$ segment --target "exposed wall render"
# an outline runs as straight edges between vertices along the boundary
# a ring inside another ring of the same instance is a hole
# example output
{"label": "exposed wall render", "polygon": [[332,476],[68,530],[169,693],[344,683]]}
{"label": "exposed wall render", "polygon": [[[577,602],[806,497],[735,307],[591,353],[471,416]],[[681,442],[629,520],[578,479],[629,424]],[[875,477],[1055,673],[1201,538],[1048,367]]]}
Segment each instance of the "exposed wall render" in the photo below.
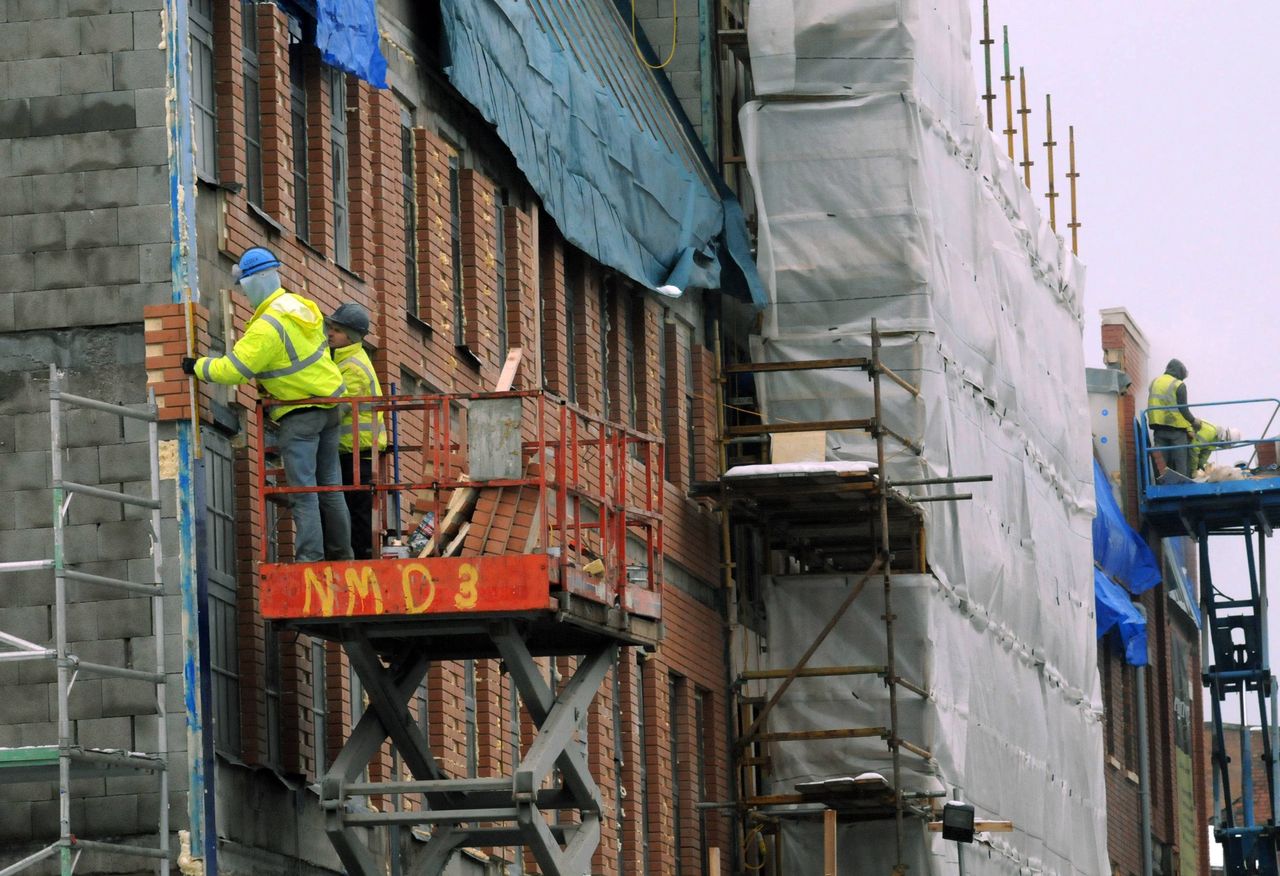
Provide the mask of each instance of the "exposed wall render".
{"label": "exposed wall render", "polygon": [[[905,789],[961,793],[984,818],[1013,820],[1013,833],[991,835],[991,853],[967,857],[967,873],[1107,873],[1103,760],[1094,630],[1090,533],[1092,477],[1080,323],[1083,269],[1043,219],[1015,169],[985,128],[972,84],[968,12],[961,0],[923,6],[910,0],[760,1],[752,4],[749,36],[759,100],[743,109],[741,121],[760,222],[760,269],[772,298],[753,355],[762,362],[867,355],[871,319],[886,333],[885,361],[923,389],[919,400],[887,391],[886,424],[924,448],[919,456],[904,450],[889,459],[890,477],[993,475],[992,484],[975,486],[973,501],[927,504],[929,574],[896,578],[897,651],[904,675],[918,674],[932,695],[902,711],[903,736],[933,752],[932,761],[903,757]],[[766,581],[770,667],[793,665],[849,586],[841,575]],[[768,375],[759,386],[770,420],[819,420],[867,416],[872,388],[863,376],[833,371]],[[799,680],[776,707],[770,730],[883,724],[883,683],[870,677],[863,686],[846,680]],[[881,741],[847,740],[774,747],[774,778],[783,793],[805,779],[889,771]],[[814,664],[874,663],[884,659],[884,636],[875,598],[865,594]],[[955,846],[922,832],[909,842],[913,871],[954,873]],[[842,865],[871,866],[890,853],[851,827],[842,832]],[[828,437],[829,458],[874,459],[867,436],[842,432]],[[812,837],[783,845],[799,854],[821,846]],[[813,827],[799,823],[789,831],[799,838]]]}

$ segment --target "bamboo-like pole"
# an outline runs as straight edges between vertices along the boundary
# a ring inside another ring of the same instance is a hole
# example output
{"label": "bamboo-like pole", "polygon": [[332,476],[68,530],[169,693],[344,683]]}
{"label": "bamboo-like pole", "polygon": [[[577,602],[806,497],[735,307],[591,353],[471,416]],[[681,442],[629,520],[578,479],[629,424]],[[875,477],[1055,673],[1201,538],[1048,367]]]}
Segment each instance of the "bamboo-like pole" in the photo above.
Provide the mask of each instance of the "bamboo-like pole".
{"label": "bamboo-like pole", "polygon": [[1020,108],[1017,112],[1021,117],[1022,160],[1019,165],[1023,168],[1024,182],[1027,188],[1031,190],[1031,168],[1034,162],[1030,159],[1029,146],[1029,121],[1028,117],[1031,111],[1027,105],[1025,72],[1025,68],[1019,67]]}
{"label": "bamboo-like pole", "polygon": [[1048,201],[1049,213],[1049,220],[1052,228],[1056,231],[1056,200],[1058,196],[1055,186],[1054,148],[1057,144],[1053,137],[1052,116],[1051,95],[1046,93],[1046,139],[1043,144],[1046,148],[1047,154],[1047,167],[1048,189],[1045,195]]}
{"label": "bamboo-like pole", "polygon": [[1006,135],[1008,156],[1012,161],[1015,156],[1014,136],[1017,132],[1013,125],[1013,104],[1012,87],[1013,77],[1011,73],[1008,28],[1006,24],[1003,28],[1003,43],[1004,75],[1000,78],[1005,85],[1006,115],[1006,129],[1002,132]]}
{"label": "bamboo-like pole", "polygon": [[983,37],[979,44],[983,47],[985,74],[985,92],[982,97],[986,105],[986,117],[989,130],[994,130],[994,101],[996,96],[992,87],[991,48],[994,43],[990,31],[990,22],[988,0],[983,0]]}
{"label": "bamboo-like pole", "polygon": [[1069,226],[1071,233],[1073,253],[1078,255],[1078,232],[1081,224],[1078,218],[1077,205],[1077,180],[1080,175],[1077,170],[1075,151],[1074,126],[1069,126],[1069,171],[1067,175],[1069,180],[1071,219]]}

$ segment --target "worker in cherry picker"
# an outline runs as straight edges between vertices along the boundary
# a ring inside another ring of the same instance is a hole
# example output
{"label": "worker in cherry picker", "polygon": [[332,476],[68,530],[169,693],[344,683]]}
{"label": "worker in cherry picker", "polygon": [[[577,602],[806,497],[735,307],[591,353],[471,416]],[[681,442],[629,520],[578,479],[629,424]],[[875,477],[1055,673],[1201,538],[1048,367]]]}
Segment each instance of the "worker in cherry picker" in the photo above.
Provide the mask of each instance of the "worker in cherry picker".
{"label": "worker in cherry picker", "polygon": [[1201,419],[1196,431],[1194,445],[1191,449],[1191,470],[1193,474],[1199,474],[1207,465],[1212,452],[1228,448],[1220,445],[1224,443],[1235,444],[1241,442],[1242,438],[1240,431],[1232,427],[1220,427]]}
{"label": "worker in cherry picker", "polygon": [[[371,361],[362,344],[370,329],[370,315],[366,308],[355,302],[341,304],[326,320],[327,335],[334,362],[338,365],[345,383],[347,396],[355,398],[381,396],[382,391]],[[374,483],[373,450],[375,443],[380,453],[388,446],[383,412],[371,410],[367,402],[359,412],[359,453],[354,453],[352,405],[342,405],[339,441],[339,455],[344,485],[354,484],[353,471],[358,458],[360,484],[365,487]],[[352,547],[355,559],[369,559],[373,557],[373,498],[371,490],[348,490],[344,494],[351,518]]]}
{"label": "worker in cherry picker", "polygon": [[1147,408],[1165,408],[1161,410],[1148,410],[1148,420],[1152,433],[1154,447],[1161,450],[1167,468],[1187,477],[1191,476],[1194,470],[1191,466],[1191,447],[1201,423],[1188,409],[1186,384],[1187,369],[1181,361],[1175,358],[1170,360],[1164,372],[1152,381],[1150,385]]}
{"label": "worker in cherry picker", "polygon": [[[267,248],[254,247],[246,251],[232,271],[238,287],[256,309],[234,347],[222,357],[183,358],[182,370],[200,380],[235,386],[256,379],[262,392],[274,400],[287,401],[343,396],[345,389],[340,369],[330,356],[322,313],[313,301],[281,288],[279,259]],[[339,486],[342,482],[339,454],[340,412],[334,403],[314,402],[300,405],[278,405],[268,408],[268,415],[277,425],[276,439],[289,487]],[[343,497],[337,492],[305,492],[290,494],[295,529],[294,559],[297,563],[352,559],[350,515]]]}

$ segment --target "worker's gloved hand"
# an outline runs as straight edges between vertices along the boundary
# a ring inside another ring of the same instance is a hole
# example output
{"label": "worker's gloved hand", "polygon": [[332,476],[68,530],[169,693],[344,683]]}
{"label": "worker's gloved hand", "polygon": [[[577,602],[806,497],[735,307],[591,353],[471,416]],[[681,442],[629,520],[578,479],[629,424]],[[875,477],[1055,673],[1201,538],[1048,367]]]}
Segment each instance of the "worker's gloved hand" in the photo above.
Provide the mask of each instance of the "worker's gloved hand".
{"label": "worker's gloved hand", "polygon": [[194,376],[195,374],[195,367],[198,360],[196,358],[188,357],[183,357],[181,361],[181,369],[186,374]]}
{"label": "worker's gloved hand", "polygon": [[1193,431],[1197,431],[1198,432],[1201,426],[1201,421],[1197,418],[1193,417],[1191,422]]}

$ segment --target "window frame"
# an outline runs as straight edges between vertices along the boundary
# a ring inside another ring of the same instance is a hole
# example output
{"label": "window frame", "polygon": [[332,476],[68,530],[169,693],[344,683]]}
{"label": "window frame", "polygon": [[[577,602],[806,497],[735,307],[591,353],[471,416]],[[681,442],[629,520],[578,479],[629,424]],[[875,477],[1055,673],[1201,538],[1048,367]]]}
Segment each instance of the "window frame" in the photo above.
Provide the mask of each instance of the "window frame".
{"label": "window frame", "polygon": [[265,202],[264,175],[264,160],[262,140],[261,84],[261,50],[257,16],[257,4],[251,0],[243,0],[241,7],[243,15],[241,33],[242,87],[244,111],[244,150],[246,166],[245,193],[247,202],[261,210]]}
{"label": "window frame", "polygon": [[449,226],[452,270],[451,283],[453,318],[453,339],[455,348],[466,349],[466,306],[462,259],[461,177],[461,157],[456,151],[448,157],[448,178],[450,221]]}
{"label": "window frame", "polygon": [[669,672],[668,677],[668,728],[672,783],[671,788],[671,803],[673,818],[673,826],[672,837],[674,865],[674,876],[683,875],[682,856],[683,832],[682,828],[683,788],[681,780],[680,757],[681,735],[680,704],[684,678]]}
{"label": "window frame", "polygon": [[307,243],[310,239],[311,230],[309,146],[310,142],[309,119],[310,96],[308,92],[308,49],[301,39],[291,34],[289,47],[290,117],[292,140],[292,176],[294,187],[294,231],[297,238]]}
{"label": "window frame", "polygon": [[216,750],[238,757],[242,753],[243,739],[241,723],[241,681],[239,663],[236,536],[236,488],[234,459],[229,440],[212,430],[204,429],[204,471],[206,490],[206,559],[209,605],[209,662],[212,679],[214,741]]}
{"label": "window frame", "polygon": [[328,704],[327,697],[327,655],[324,640],[315,639],[311,641],[312,701],[311,713],[314,750],[315,776],[319,778],[327,772],[328,766],[327,737]]}
{"label": "window frame", "polygon": [[402,204],[404,224],[405,259],[406,310],[409,316],[419,320],[423,319],[419,288],[417,187],[416,172],[415,137],[412,108],[401,106],[401,140]]}
{"label": "window frame", "polygon": [[509,348],[507,263],[506,232],[506,213],[508,193],[505,189],[499,188],[495,191],[494,200],[495,248],[494,252],[496,275],[496,306],[498,357],[500,361],[505,360]]}
{"label": "window frame", "polygon": [[350,270],[352,253],[351,242],[349,147],[347,116],[347,74],[338,67],[326,67],[329,87],[331,148],[330,153],[330,172],[333,184],[332,206],[333,210],[333,260],[340,267]]}
{"label": "window frame", "polygon": [[[218,185],[218,139],[216,67],[214,44],[214,0],[192,0],[189,6],[188,18],[192,59],[192,87],[194,164],[197,178]],[[201,96],[201,91],[206,91],[207,103]]]}

